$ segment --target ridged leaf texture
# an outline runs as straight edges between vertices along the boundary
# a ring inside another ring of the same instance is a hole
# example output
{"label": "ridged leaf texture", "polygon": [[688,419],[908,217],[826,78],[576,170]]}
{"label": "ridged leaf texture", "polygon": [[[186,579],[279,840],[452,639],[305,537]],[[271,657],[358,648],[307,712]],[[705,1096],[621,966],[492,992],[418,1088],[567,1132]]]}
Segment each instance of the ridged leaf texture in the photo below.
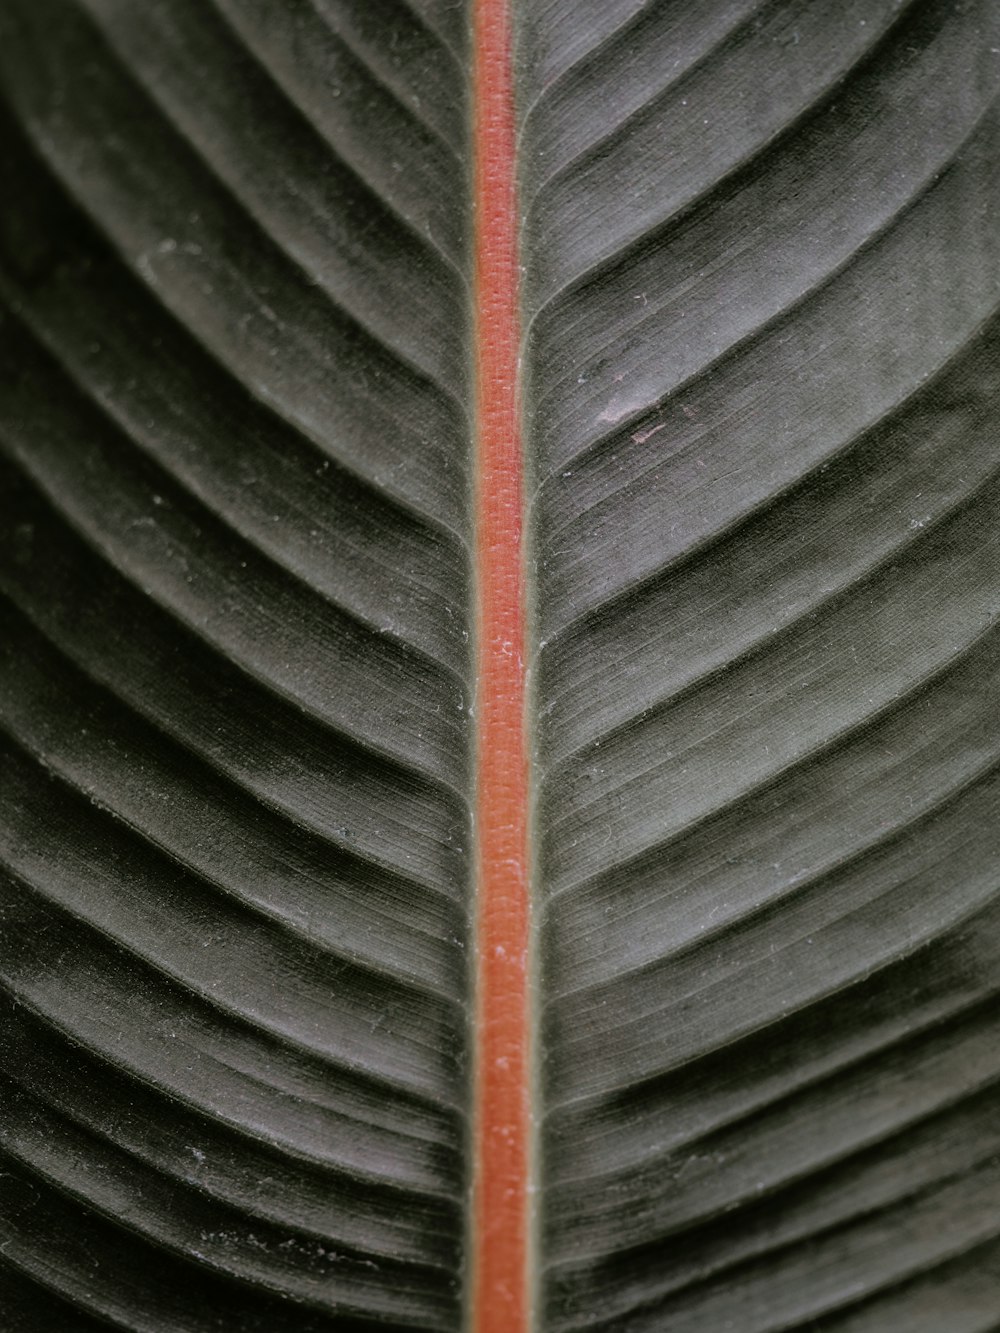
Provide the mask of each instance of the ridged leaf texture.
{"label": "ridged leaf texture", "polygon": [[[474,839],[476,578],[471,12],[465,0],[6,0],[0,9],[0,146],[9,190],[0,214],[0,985],[0,1328],[14,1333],[463,1327],[466,1308],[476,989]],[[551,1333],[995,1333],[1000,1327],[1000,735],[997,717],[1000,455],[1000,11],[992,0],[523,0],[515,6],[533,775],[537,1171],[536,1326]]]}

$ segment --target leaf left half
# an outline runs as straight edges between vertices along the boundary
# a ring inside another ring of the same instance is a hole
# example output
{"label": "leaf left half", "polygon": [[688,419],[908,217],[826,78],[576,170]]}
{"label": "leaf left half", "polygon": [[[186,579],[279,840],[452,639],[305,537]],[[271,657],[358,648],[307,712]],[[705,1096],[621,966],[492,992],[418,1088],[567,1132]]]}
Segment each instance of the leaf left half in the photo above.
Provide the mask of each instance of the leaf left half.
{"label": "leaf left half", "polygon": [[1,148],[10,198],[0,222],[0,739],[3,797],[0,819],[0,1303],[10,1329],[277,1330],[457,1326],[466,1192],[469,791],[469,460],[466,14],[443,0],[249,0],[7,0],[0,18]]}

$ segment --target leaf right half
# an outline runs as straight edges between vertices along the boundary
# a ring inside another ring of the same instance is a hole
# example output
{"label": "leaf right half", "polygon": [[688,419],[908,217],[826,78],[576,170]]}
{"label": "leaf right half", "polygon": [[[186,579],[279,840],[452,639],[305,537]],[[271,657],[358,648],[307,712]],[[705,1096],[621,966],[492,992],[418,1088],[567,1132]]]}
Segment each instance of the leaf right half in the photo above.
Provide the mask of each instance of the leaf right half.
{"label": "leaf right half", "polygon": [[541,1061],[542,1321],[544,1328],[774,1333],[782,1329],[980,1333],[1000,1327],[1000,900],[1000,729],[997,725],[1000,345],[1000,11],[988,0],[660,3],[542,0],[524,8],[519,51],[524,222],[526,391],[535,589]]}

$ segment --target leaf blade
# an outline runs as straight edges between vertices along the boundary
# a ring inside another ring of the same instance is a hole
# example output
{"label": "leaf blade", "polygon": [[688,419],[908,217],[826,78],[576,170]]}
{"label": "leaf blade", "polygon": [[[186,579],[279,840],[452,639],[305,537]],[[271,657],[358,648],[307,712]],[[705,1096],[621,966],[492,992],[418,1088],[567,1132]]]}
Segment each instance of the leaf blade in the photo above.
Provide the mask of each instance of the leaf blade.
{"label": "leaf blade", "polygon": [[[612,35],[533,97],[525,126],[528,404],[538,576],[539,819],[542,974],[544,1317],[549,1328],[903,1328],[933,1306],[984,1330],[996,1282],[963,1296],[974,1254],[991,1273],[996,1184],[980,1164],[994,1151],[995,842],[997,735],[995,725],[996,463],[987,425],[995,409],[996,254],[979,221],[996,206],[995,17],[980,7],[865,5],[847,15],[795,6],[656,8],[637,15],[625,4],[604,12]],[[574,20],[553,6],[530,18],[552,32]]]}
{"label": "leaf blade", "polygon": [[[5,156],[22,197],[2,250],[4,508],[14,519],[3,541],[4,946],[4,1162],[22,1193],[3,1211],[5,1280],[22,1304],[127,1328],[207,1329],[222,1318],[240,1328],[453,1327],[459,1310],[465,1184],[468,858],[468,430],[465,375],[465,220],[454,188],[444,228],[440,184],[458,176],[465,92],[453,52],[402,5],[380,34],[347,7],[303,13],[339,61],[344,119],[356,123],[346,159],[333,151],[318,88],[287,62],[290,32],[251,4],[151,11],[104,3],[7,7],[4,17]],[[410,166],[402,184],[381,159],[388,124]],[[366,153],[357,131],[359,98],[379,109]],[[410,57],[393,91],[387,45]],[[450,71],[450,86],[426,87],[428,60]],[[416,79],[429,121],[406,105]],[[262,116],[256,135],[245,134],[247,108]]]}

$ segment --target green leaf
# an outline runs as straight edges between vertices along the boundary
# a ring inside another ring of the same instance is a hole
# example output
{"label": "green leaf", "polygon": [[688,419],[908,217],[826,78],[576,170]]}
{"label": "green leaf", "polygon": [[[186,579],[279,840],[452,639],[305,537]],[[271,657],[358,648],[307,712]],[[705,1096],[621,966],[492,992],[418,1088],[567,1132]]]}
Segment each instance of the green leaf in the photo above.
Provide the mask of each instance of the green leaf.
{"label": "green leaf", "polygon": [[[483,1313],[467,1311],[474,1009],[475,609],[471,5],[463,0],[7,0],[0,10],[0,147],[9,194],[0,221],[0,1323],[13,1332],[458,1329]],[[997,503],[1000,499],[1000,12],[991,0],[524,0],[516,7],[535,854],[538,1332],[996,1333],[1000,1298],[1000,775]]]}
{"label": "green leaf", "polygon": [[128,1329],[316,1329],[385,1323],[450,1328],[458,1318],[465,1190],[468,813],[468,450],[464,75],[452,30],[387,4],[376,22],[363,6],[171,5],[9,3],[1,20],[6,178],[15,183],[0,266],[4,528],[2,565],[3,925],[2,1298],[19,1328],[85,1328],[91,1316]]}
{"label": "green leaf", "polygon": [[998,13],[990,4],[613,5],[530,8],[531,45],[540,52],[524,131],[530,384],[538,589],[540,748],[539,812],[545,1122],[542,1146],[544,1327],[556,1330],[988,1330],[1000,1310],[997,1040],[1000,736],[997,729],[1000,475],[994,425],[1000,388],[1000,153]]}

